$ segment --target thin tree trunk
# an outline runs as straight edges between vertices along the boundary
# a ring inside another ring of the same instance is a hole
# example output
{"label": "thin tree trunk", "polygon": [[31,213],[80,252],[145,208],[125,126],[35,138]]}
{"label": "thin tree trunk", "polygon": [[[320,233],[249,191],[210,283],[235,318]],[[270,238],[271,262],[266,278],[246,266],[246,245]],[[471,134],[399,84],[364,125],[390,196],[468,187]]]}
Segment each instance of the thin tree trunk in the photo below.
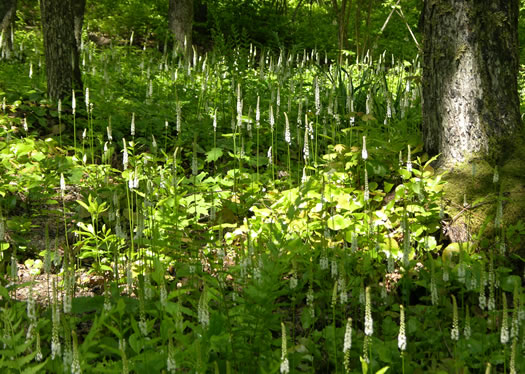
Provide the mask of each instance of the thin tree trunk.
{"label": "thin tree trunk", "polygon": [[0,45],[0,58],[5,59],[9,59],[11,55],[13,48],[13,35],[14,19],[16,14],[16,10],[17,0],[2,0],[0,6],[0,32],[1,36]]}
{"label": "thin tree trunk", "polygon": [[298,11],[300,8],[304,0],[299,0],[294,10],[294,12],[292,18],[292,22],[295,22]]}
{"label": "thin tree trunk", "polygon": [[344,16],[344,21],[345,25],[344,32],[344,47],[345,49],[349,49],[349,39],[348,35],[351,16],[352,0],[349,0],[347,6],[346,14]]}
{"label": "thin tree trunk", "polygon": [[337,21],[338,31],[338,59],[340,64],[342,60],[342,50],[348,47],[348,39],[347,26],[348,28],[347,18],[350,12],[349,9],[351,5],[352,0],[341,0],[341,6],[339,6],[337,0],[332,0],[332,5],[335,17]]}
{"label": "thin tree trunk", "polygon": [[356,59],[360,61],[361,59],[360,39],[361,21],[361,1],[363,0],[357,0],[356,3],[355,26],[355,39],[356,55]]}
{"label": "thin tree trunk", "polygon": [[173,34],[178,48],[181,48],[187,56],[191,56],[192,46],[192,38],[193,12],[193,0],[169,0],[169,28]]}
{"label": "thin tree trunk", "polygon": [[363,45],[361,49],[362,50],[363,58],[369,48],[370,28],[370,23],[372,6],[373,0],[369,0],[367,13],[366,26],[366,37],[364,41],[363,40]]}
{"label": "thin tree trunk", "polygon": [[340,8],[337,0],[332,0],[332,5],[333,15],[337,23],[337,27],[338,49],[338,56],[339,56],[338,60],[340,61],[341,57],[342,44],[341,25],[341,14],[342,10],[345,5],[345,0],[342,0],[341,8]]}
{"label": "thin tree trunk", "polygon": [[43,34],[46,64],[47,82],[47,91],[48,95],[51,100],[58,100],[70,95],[73,87],[75,69],[78,69],[78,58],[74,58],[77,48],[74,33],[74,20],[71,0],[41,0],[40,2]]}
{"label": "thin tree trunk", "polygon": [[440,164],[446,166],[482,157],[498,164],[510,151],[513,139],[521,127],[517,81],[519,63],[518,46],[518,20],[519,0],[480,1],[476,0],[425,1],[423,27],[424,34],[423,83],[423,131],[425,147],[430,154],[441,154]]}

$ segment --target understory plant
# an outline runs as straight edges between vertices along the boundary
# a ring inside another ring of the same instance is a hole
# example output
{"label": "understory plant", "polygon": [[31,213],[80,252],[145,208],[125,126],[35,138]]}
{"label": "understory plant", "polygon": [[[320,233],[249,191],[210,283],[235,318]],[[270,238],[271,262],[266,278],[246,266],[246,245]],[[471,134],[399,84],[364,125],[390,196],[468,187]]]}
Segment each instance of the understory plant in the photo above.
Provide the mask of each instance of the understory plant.
{"label": "understory plant", "polygon": [[[0,366],[6,372],[215,372],[219,373],[308,372],[435,373],[491,370],[510,373],[524,371],[523,277],[509,260],[521,243],[524,225],[517,224],[503,231],[500,213],[496,217],[499,236],[449,244],[441,229],[447,219],[442,176],[433,170],[434,159],[423,152],[419,132],[420,91],[418,61],[385,61],[385,54],[356,64],[333,63],[316,51],[270,53],[252,48],[236,49],[230,57],[211,53],[189,59],[163,51],[115,47],[100,50],[86,42],[83,49],[86,106],[63,100],[60,108],[43,97],[43,75],[36,63],[32,74],[4,74],[1,78],[35,88],[20,99],[16,91],[0,88],[0,97],[6,98],[0,116],[0,252],[2,260]],[[9,69],[25,72],[29,65],[21,63]],[[36,62],[36,49],[21,52]],[[19,279],[22,269],[32,269],[29,278]],[[38,301],[31,289],[44,290]],[[62,132],[62,124],[74,130]]]}

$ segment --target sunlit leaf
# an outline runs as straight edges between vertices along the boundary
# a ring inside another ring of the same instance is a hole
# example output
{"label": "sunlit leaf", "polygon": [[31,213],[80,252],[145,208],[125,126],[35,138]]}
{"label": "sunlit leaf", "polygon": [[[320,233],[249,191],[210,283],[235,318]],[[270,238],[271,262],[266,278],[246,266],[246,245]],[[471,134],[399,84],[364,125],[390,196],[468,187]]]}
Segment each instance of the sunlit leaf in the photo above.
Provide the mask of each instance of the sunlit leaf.
{"label": "sunlit leaf", "polygon": [[334,215],[327,219],[327,227],[333,230],[341,230],[345,229],[351,225],[352,221],[348,218],[338,214]]}
{"label": "sunlit leaf", "polygon": [[212,148],[210,151],[206,152],[206,162],[213,162],[218,160],[223,154],[223,152],[221,148]]}

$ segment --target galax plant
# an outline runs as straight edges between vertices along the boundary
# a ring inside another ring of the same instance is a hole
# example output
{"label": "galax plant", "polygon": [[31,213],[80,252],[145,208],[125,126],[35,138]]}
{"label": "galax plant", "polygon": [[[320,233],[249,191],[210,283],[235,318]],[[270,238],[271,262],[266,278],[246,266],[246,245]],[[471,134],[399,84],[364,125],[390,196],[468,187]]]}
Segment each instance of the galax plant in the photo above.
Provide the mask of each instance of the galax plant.
{"label": "galax plant", "polygon": [[[192,60],[156,51],[113,48],[98,50],[87,42],[83,50],[85,93],[72,92],[71,102],[51,103],[43,98],[43,76],[35,46],[28,39],[23,52],[26,64],[6,65],[1,74],[2,87],[25,87],[23,96],[9,88],[0,89],[3,104],[0,119],[0,249],[2,257],[0,360],[1,372],[144,373],[176,372],[255,373],[278,372],[448,373],[525,371],[523,275],[517,273],[515,252],[525,232],[524,224],[505,225],[500,204],[493,219],[497,237],[485,237],[472,232],[470,241],[449,244],[440,229],[448,217],[441,176],[432,169],[432,159],[422,152],[419,131],[420,102],[419,61],[401,62],[385,55],[356,64],[335,64],[318,51],[270,51],[236,49],[231,55],[195,54]],[[21,265],[32,272],[28,283],[18,280]],[[93,279],[85,297],[86,277]],[[34,290],[44,290],[37,300]]]}

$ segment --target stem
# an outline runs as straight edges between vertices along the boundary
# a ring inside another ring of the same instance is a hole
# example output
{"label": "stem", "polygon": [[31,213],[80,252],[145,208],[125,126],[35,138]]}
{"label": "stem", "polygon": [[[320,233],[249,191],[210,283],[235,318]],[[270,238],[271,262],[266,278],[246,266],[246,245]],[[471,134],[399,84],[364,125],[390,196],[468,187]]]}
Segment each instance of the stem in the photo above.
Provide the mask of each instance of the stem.
{"label": "stem", "polygon": [[61,113],[59,110],[58,114],[59,122],[59,142],[61,148],[62,146],[62,137],[61,120]]}
{"label": "stem", "polygon": [[455,373],[458,374],[459,372],[458,373],[458,368],[456,358],[457,360],[457,343],[455,340],[454,347],[454,360],[455,364],[454,365],[455,369]]}
{"label": "stem", "polygon": [[62,192],[62,205],[63,209],[64,227],[64,232],[66,245],[65,246],[64,257],[66,257],[66,258],[70,255],[68,237],[67,223],[65,209],[64,192]]}
{"label": "stem", "polygon": [[316,115],[316,119],[315,130],[315,137],[314,156],[314,166],[318,165],[317,164],[318,146],[318,115]]}
{"label": "stem", "polygon": [[129,188],[126,188],[126,195],[128,207],[129,231],[130,229],[130,239],[131,243],[128,254],[128,263],[129,261],[131,267],[132,256],[134,251],[133,225],[133,199],[132,195],[130,198],[130,192]]}
{"label": "stem", "polygon": [[88,107],[88,121],[90,132],[90,143],[91,157],[91,161],[93,165],[94,163],[94,134],[93,127],[92,112]]}
{"label": "stem", "polygon": [[288,161],[288,175],[290,187],[289,187],[291,190],[292,186],[291,168],[290,145],[290,144],[289,143],[287,147]]}
{"label": "stem", "polygon": [[256,167],[257,179],[257,183],[259,183],[259,128],[258,126],[256,130],[257,134],[257,142],[256,159]]}
{"label": "stem", "polygon": [[271,145],[272,149],[271,156],[271,160],[268,160],[271,162],[272,170],[272,180],[275,184],[275,165],[274,158],[275,160],[274,154],[276,151],[273,146],[274,144],[274,133],[272,129],[271,134]]}
{"label": "stem", "polygon": [[504,353],[503,363],[504,367],[503,373],[505,374],[507,373],[506,368],[506,345],[504,345],[503,353]]}
{"label": "stem", "polygon": [[333,303],[332,311],[333,313],[333,322],[334,340],[333,339],[334,347],[334,355],[335,355],[334,359],[335,365],[335,373],[339,372],[338,371],[337,349],[336,329],[336,303]]}
{"label": "stem", "polygon": [[372,357],[372,352],[371,345],[372,347],[371,340],[371,336],[370,336],[367,343],[368,345],[369,355],[368,360],[369,358],[369,369],[371,369]]}
{"label": "stem", "polygon": [[76,156],[77,145],[76,144],[77,139],[76,132],[76,113],[74,113],[73,116],[73,128],[74,146],[74,155]]}

